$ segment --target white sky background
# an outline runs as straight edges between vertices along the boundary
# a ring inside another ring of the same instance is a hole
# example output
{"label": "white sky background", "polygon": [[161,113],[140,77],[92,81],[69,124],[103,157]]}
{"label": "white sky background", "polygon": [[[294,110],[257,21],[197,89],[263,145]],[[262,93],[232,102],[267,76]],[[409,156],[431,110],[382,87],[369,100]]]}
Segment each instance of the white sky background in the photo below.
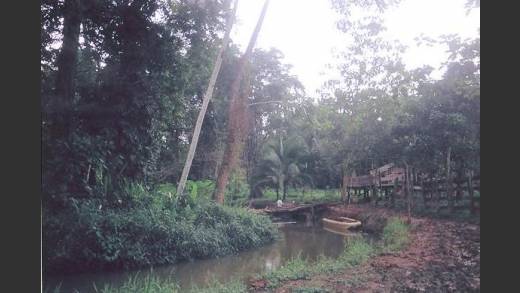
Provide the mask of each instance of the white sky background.
{"label": "white sky background", "polygon": [[[293,65],[292,74],[297,75],[305,87],[308,94],[314,97],[316,92],[326,80],[338,77],[338,73],[333,69],[327,68],[327,64],[334,64],[338,62],[334,57],[334,52],[339,52],[346,44],[345,34],[336,29],[335,23],[339,16],[331,7],[328,0],[271,0],[256,47],[267,49],[274,47],[280,50],[285,56],[284,62]],[[387,34],[390,38],[397,39],[409,47],[404,57],[405,62],[410,69],[427,63],[437,69],[447,58],[444,47],[416,47],[414,39],[422,33],[434,38],[444,34],[458,34],[462,37],[477,37],[480,24],[480,9],[475,9],[468,16],[464,7],[466,0],[404,0],[399,6],[387,12],[386,17]],[[233,40],[241,46],[242,50],[246,47],[261,10],[264,0],[239,0],[237,15],[237,22],[232,33]]]}

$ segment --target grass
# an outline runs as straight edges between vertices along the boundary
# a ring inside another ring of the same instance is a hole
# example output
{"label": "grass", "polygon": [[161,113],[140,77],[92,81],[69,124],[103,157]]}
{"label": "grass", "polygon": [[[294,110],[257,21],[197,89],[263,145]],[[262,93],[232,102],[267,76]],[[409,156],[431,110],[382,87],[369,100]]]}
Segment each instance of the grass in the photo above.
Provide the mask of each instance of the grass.
{"label": "grass", "polygon": [[326,293],[331,291],[322,288],[312,287],[299,287],[297,288],[292,288],[292,291],[290,292],[299,293]]}
{"label": "grass", "polygon": [[[94,285],[95,292],[102,293],[177,293],[181,292],[196,293],[243,293],[247,292],[247,287],[241,280],[235,279],[226,283],[221,283],[216,280],[212,280],[206,287],[199,287],[195,286],[188,290],[183,289],[173,280],[162,280],[155,276],[149,275],[143,278],[138,278],[138,273],[125,281],[125,283],[118,287],[110,285],[106,285],[102,288],[98,288]],[[51,291],[47,289],[43,292],[50,293],[61,293],[62,291],[59,285]]]}
{"label": "grass", "polygon": [[96,290],[96,292],[107,293],[161,293],[166,292],[175,293],[180,292],[180,287],[173,281],[165,280],[161,280],[156,277],[150,276],[146,276],[144,280],[137,279],[137,275],[129,278],[121,287],[106,286],[100,290]]}
{"label": "grass", "polygon": [[262,276],[261,277],[267,280],[269,284],[269,287],[274,288],[286,281],[308,279],[314,275],[322,273],[337,273],[349,267],[352,267],[360,264],[367,260],[369,257],[373,256],[376,251],[375,247],[366,240],[362,238],[357,239],[353,239],[348,245],[342,254],[337,258],[320,257],[316,262],[312,263],[300,256],[295,257],[283,266],[276,270]]}
{"label": "grass", "polygon": [[209,283],[209,285],[203,288],[200,288],[196,286],[191,289],[190,292],[195,293],[243,293],[247,292],[247,287],[240,279],[235,279],[231,281],[226,283],[221,283],[215,280]]}
{"label": "grass", "polygon": [[409,243],[409,230],[408,225],[405,224],[403,220],[395,217],[389,219],[386,225],[383,230],[382,240],[383,242],[382,250],[386,252],[394,252],[399,250]]}

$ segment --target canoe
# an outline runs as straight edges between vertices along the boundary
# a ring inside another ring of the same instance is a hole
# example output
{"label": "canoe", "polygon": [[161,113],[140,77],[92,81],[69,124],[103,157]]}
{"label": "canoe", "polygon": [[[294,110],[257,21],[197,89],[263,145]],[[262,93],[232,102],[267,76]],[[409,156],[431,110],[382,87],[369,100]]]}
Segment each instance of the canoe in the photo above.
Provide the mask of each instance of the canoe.
{"label": "canoe", "polygon": [[353,219],[345,217],[340,217],[333,219],[327,218],[323,218],[322,220],[324,227],[333,230],[346,232],[348,229],[360,226],[361,224],[362,223],[358,220]]}

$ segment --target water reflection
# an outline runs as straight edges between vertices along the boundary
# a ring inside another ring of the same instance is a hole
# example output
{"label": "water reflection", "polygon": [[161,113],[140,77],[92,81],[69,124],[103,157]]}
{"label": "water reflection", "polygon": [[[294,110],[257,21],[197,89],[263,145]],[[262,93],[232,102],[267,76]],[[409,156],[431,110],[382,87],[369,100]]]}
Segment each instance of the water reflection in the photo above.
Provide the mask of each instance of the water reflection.
{"label": "water reflection", "polygon": [[342,252],[346,238],[350,237],[329,232],[320,227],[306,227],[296,224],[279,227],[282,235],[281,239],[270,245],[235,255],[215,259],[199,260],[181,263],[176,265],[154,268],[152,271],[148,270],[102,273],[81,274],[69,276],[55,276],[47,279],[46,287],[53,288],[62,280],[62,292],[74,292],[74,288],[82,293],[87,292],[95,292],[93,285],[94,282],[97,288],[102,288],[106,283],[117,287],[130,277],[138,273],[137,278],[144,278],[147,274],[152,274],[162,279],[168,280],[173,279],[183,288],[189,288],[194,285],[201,287],[215,280],[225,282],[237,277],[245,278],[256,274],[274,270],[299,254],[303,257],[314,260],[321,255],[329,257],[336,257]]}

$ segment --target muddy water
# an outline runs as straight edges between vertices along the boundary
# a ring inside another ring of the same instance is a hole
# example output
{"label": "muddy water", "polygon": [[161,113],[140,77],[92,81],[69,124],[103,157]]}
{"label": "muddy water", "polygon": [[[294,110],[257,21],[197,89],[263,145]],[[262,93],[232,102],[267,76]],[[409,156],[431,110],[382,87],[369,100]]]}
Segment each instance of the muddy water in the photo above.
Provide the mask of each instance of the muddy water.
{"label": "muddy water", "polygon": [[119,286],[131,276],[135,276],[139,279],[151,274],[162,279],[175,280],[182,288],[186,289],[194,286],[203,287],[213,280],[224,282],[236,277],[246,278],[256,274],[270,271],[277,268],[299,254],[304,257],[314,261],[320,255],[331,257],[336,257],[342,252],[346,241],[351,237],[356,237],[360,235],[346,236],[329,232],[320,227],[307,227],[297,224],[280,227],[282,237],[274,243],[257,249],[243,252],[236,255],[228,256],[216,259],[198,260],[191,262],[185,262],[170,266],[134,271],[93,273],[64,276],[55,276],[48,278],[45,287],[54,288],[61,282],[61,292],[95,292],[93,284],[99,289],[108,284],[115,286]]}

